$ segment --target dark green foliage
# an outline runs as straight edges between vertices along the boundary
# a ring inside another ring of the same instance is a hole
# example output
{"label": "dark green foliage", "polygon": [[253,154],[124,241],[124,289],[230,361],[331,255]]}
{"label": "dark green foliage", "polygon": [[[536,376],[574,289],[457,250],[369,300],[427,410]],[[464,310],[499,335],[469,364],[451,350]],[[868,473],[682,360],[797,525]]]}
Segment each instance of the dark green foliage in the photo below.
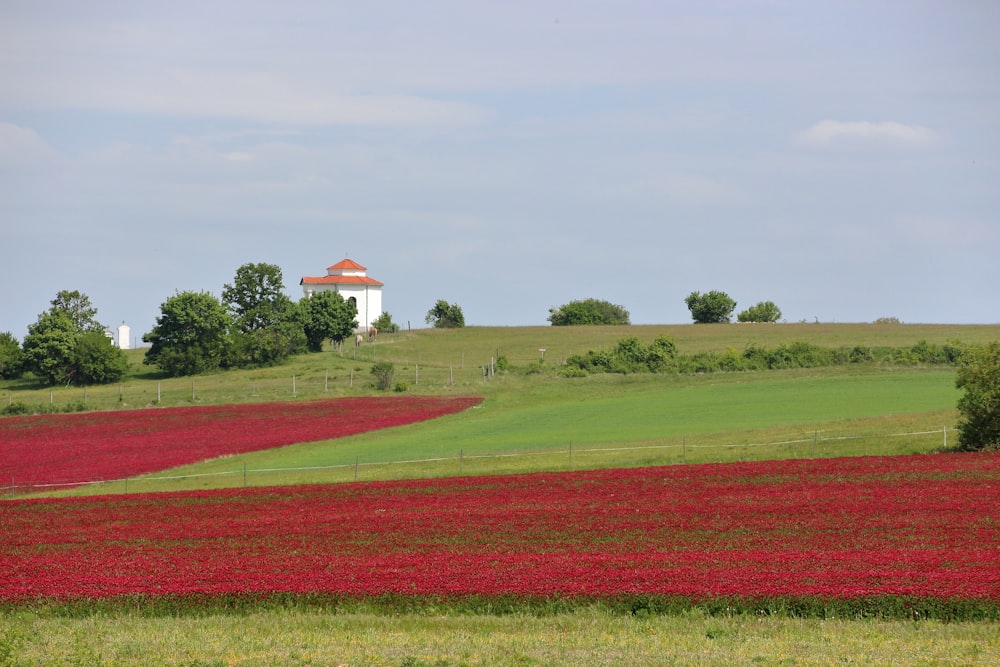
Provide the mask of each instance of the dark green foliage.
{"label": "dark green foliage", "polygon": [[426,323],[431,324],[436,328],[460,328],[465,326],[464,315],[460,307],[456,304],[449,304],[443,299],[438,301],[428,312],[425,319]]}
{"label": "dark green foliage", "polygon": [[605,301],[591,298],[586,300],[572,301],[557,308],[550,308],[548,320],[553,326],[596,325],[626,325],[630,324],[628,311],[621,306]]}
{"label": "dark green foliage", "polygon": [[738,314],[737,319],[740,322],[753,323],[774,323],[781,319],[782,314],[779,308],[771,301],[765,301],[750,307]]}
{"label": "dark green foliage", "polygon": [[50,312],[63,312],[70,320],[75,331],[82,332],[101,332],[105,329],[96,319],[97,309],[93,307],[88,296],[76,290],[64,290],[57,293],[56,298],[52,300]]}
{"label": "dark green foliage", "polygon": [[378,390],[388,390],[392,385],[394,373],[394,365],[390,362],[376,362],[371,367],[370,372],[375,379],[375,385]]}
{"label": "dark green foliage", "polygon": [[959,449],[966,451],[973,451],[987,449],[1000,449],[1000,342],[993,342],[988,345],[972,347],[964,354],[957,373],[956,386],[965,392],[958,402],[958,407],[961,417],[958,427],[959,431]]}
{"label": "dark green foliage", "polygon": [[245,367],[276,365],[291,356],[307,349],[307,340],[300,314],[294,302],[282,292],[284,288],[281,270],[276,265],[264,263],[248,263],[239,267],[233,283],[224,285],[222,300],[233,316],[233,335],[227,365]]}
{"label": "dark green foliage", "polygon": [[101,384],[120,380],[128,370],[126,357],[103,332],[104,328],[94,319],[97,311],[91,305],[88,297],[76,291],[61,291],[51,302],[51,308],[40,315],[35,323],[29,326],[23,345],[23,368],[31,371],[46,384]]}
{"label": "dark green foliage", "polygon": [[874,363],[897,365],[912,365],[916,364],[941,365],[955,364],[961,357],[962,345],[956,342],[941,347],[921,342],[910,348],[887,348],[875,350],[867,347],[841,348],[826,348],[802,341],[781,344],[776,348],[770,349],[750,343],[742,352],[731,348],[722,353],[704,351],[688,355],[679,355],[673,342],[668,335],[658,337],[647,347],[634,337],[623,338],[612,350],[592,350],[584,354],[569,357],[561,374],[568,377],[576,377],[590,373],[631,373],[644,372],[705,373],[828,367],[847,364]]}
{"label": "dark green foliage", "polygon": [[566,362],[568,367],[574,367],[589,373],[609,373],[668,372],[675,369],[676,348],[671,338],[662,334],[649,345],[644,345],[637,337],[627,337],[619,341],[612,350],[590,351],[583,355],[572,355]]}
{"label": "dark green foliage", "polygon": [[143,336],[144,341],[152,344],[145,355],[143,363],[156,366],[167,375],[174,376],[191,375],[216,370],[222,366],[229,349],[229,332],[231,318],[217,298],[205,292],[198,293],[189,291],[179,293],[167,299],[161,306],[161,314],[152,330]]}
{"label": "dark green foliage", "polygon": [[400,329],[399,325],[394,322],[389,312],[383,312],[379,317],[372,321],[372,326],[376,327],[380,333],[398,333]]}
{"label": "dark green foliage", "polygon": [[696,291],[691,293],[684,301],[690,311],[694,323],[728,323],[737,303],[724,292],[713,290],[703,295]]}
{"label": "dark green foliage", "polygon": [[28,415],[87,412],[90,408],[86,403],[80,402],[73,402],[56,404],[50,403],[28,404],[18,401],[4,405],[0,411],[0,415],[7,416]]}
{"label": "dark green foliage", "polygon": [[67,313],[55,310],[51,310],[39,315],[38,320],[28,327],[28,334],[24,337],[23,348],[26,367],[46,384],[71,384],[74,374],[73,359],[76,340],[80,333]]}
{"label": "dark green foliage", "polygon": [[322,351],[324,342],[329,339],[338,346],[352,334],[359,324],[356,319],[357,309],[355,301],[346,301],[340,293],[333,291],[325,290],[314,293],[312,297],[304,297],[299,303],[299,313],[309,351],[316,352]]}
{"label": "dark green foliage", "polygon": [[20,344],[11,332],[4,332],[0,334],[0,378],[5,379],[14,379],[20,377],[23,372],[25,360],[23,351]]}
{"label": "dark green foliage", "polygon": [[128,361],[123,353],[109,337],[99,332],[90,331],[84,333],[78,338],[74,353],[74,358],[77,376],[80,384],[105,384],[119,381],[124,378],[128,370]]}

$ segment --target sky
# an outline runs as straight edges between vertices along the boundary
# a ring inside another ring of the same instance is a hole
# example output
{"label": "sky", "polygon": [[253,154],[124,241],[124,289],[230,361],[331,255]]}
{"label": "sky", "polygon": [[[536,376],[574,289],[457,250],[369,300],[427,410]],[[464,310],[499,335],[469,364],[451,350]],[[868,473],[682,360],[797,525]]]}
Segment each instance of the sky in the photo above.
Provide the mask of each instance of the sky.
{"label": "sky", "polygon": [[762,301],[774,301],[788,322],[868,322],[888,316],[910,323],[999,323],[1000,314],[1000,4],[991,0],[495,1],[293,1],[0,0],[0,329],[21,338],[62,289],[87,294],[104,325],[129,324],[136,339],[155,325],[164,301],[183,290],[221,294],[243,263],[277,264],[290,298],[302,298],[299,281],[349,257],[383,283],[383,308],[403,327],[424,328],[427,311],[440,299],[461,306],[468,326],[548,325],[549,308],[592,297],[625,307],[633,324],[690,324],[686,295],[720,289],[737,301],[736,312]]}

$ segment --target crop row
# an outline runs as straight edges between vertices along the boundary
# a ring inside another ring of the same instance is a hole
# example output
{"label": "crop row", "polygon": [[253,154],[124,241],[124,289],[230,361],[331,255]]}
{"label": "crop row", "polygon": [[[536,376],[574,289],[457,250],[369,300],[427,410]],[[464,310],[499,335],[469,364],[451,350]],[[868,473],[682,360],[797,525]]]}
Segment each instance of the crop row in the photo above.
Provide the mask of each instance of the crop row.
{"label": "crop row", "polygon": [[890,596],[1000,603],[1000,454],[930,455],[760,462],[280,488],[267,488],[71,499],[38,499],[0,502],[0,600],[13,603],[36,600],[90,600],[134,595],[157,596],[285,594],[444,596],[605,597],[628,595],[682,596],[696,601],[720,597],[857,599]]}
{"label": "crop row", "polygon": [[121,478],[223,456],[305,442],[329,439],[425,420],[466,409],[480,402],[478,398],[396,396],[343,398],[319,401],[165,408],[78,414],[60,414],[0,419],[0,479],[42,483]]}

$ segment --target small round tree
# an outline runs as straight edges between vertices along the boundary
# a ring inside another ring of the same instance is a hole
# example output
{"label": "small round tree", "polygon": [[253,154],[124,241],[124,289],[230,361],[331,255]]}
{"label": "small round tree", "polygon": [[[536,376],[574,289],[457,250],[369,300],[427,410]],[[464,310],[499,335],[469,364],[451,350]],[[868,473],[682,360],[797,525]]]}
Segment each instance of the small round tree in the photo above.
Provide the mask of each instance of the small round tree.
{"label": "small round tree", "polygon": [[724,292],[713,290],[703,295],[696,291],[692,293],[684,300],[689,309],[694,323],[728,323],[737,303]]}
{"label": "small round tree", "polygon": [[994,342],[984,346],[975,346],[963,353],[956,380],[956,387],[966,390],[957,405],[961,417],[958,427],[959,433],[959,449],[966,451],[974,451],[1000,448],[1000,342]]}
{"label": "small round tree", "polygon": [[425,320],[428,324],[432,324],[436,328],[460,328],[465,326],[464,315],[461,308],[458,304],[448,304],[446,300],[440,299],[436,303],[427,313]]}
{"label": "small round tree", "polygon": [[628,311],[623,307],[609,302],[591,298],[579,301],[572,301],[557,308],[550,308],[548,320],[553,326],[588,325],[626,325],[630,324]]}
{"label": "small round tree", "polygon": [[738,314],[737,319],[740,322],[771,323],[775,323],[780,319],[782,314],[779,308],[771,301],[761,302],[742,311]]}

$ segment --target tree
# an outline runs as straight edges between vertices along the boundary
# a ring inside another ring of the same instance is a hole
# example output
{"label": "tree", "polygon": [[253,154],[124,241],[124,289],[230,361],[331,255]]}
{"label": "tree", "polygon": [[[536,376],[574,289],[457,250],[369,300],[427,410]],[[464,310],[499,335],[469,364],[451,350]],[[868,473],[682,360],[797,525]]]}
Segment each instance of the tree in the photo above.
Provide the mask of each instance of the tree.
{"label": "tree", "polygon": [[437,328],[460,328],[465,326],[464,317],[462,310],[457,304],[449,304],[442,299],[437,301],[434,307],[428,311],[425,321]]}
{"label": "tree", "polygon": [[311,297],[304,297],[300,300],[299,309],[308,348],[312,352],[322,351],[324,341],[330,340],[339,345],[354,332],[358,325],[356,318],[357,310],[355,301],[346,301],[339,292],[324,290],[316,293]]}
{"label": "tree", "polygon": [[394,322],[389,312],[383,312],[379,317],[372,321],[372,326],[376,327],[380,333],[397,333],[400,329],[399,325]]}
{"label": "tree", "polygon": [[966,451],[974,451],[986,449],[1000,449],[1000,342],[993,342],[988,345],[971,347],[962,354],[956,380],[956,386],[966,391],[959,400],[958,407],[961,417],[958,427],[959,431],[959,449]]}
{"label": "tree", "polygon": [[630,324],[628,311],[621,306],[605,301],[591,298],[584,300],[572,301],[557,308],[550,308],[548,320],[553,326],[586,325],[626,325]]}
{"label": "tree", "polygon": [[693,319],[694,323],[728,323],[737,303],[725,293],[713,290],[703,295],[696,291],[691,293],[685,300]]}
{"label": "tree", "polygon": [[750,307],[738,314],[737,319],[740,322],[773,323],[777,322],[781,317],[781,310],[771,301],[765,301]]}
{"label": "tree", "polygon": [[157,366],[161,371],[171,376],[191,375],[216,370],[224,363],[228,349],[231,317],[219,300],[209,293],[178,292],[161,304],[161,314],[152,330],[143,336],[143,340],[151,345],[144,358],[143,364]]}
{"label": "tree", "polygon": [[70,319],[75,330],[82,332],[90,331],[103,332],[105,327],[96,320],[97,309],[93,307],[88,296],[76,290],[70,291],[64,290],[57,293],[56,298],[51,301],[51,310],[65,313]]}
{"label": "tree", "polygon": [[248,263],[239,267],[232,284],[225,284],[222,295],[223,301],[233,315],[232,365],[243,366],[274,365],[291,355],[307,349],[307,341],[297,307],[282,291],[284,287],[281,270],[276,265],[264,263]]}
{"label": "tree", "polygon": [[124,378],[128,370],[128,361],[126,357],[110,337],[101,332],[93,331],[87,331],[79,336],[74,351],[74,361],[79,380],[83,384],[105,384],[119,381]]}
{"label": "tree", "polygon": [[20,344],[11,332],[0,333],[0,378],[7,379],[19,378],[23,371],[24,365],[24,354]]}
{"label": "tree", "polygon": [[25,367],[47,384],[99,384],[120,380],[127,370],[127,358],[104,333],[104,327],[95,320],[97,311],[91,304],[89,297],[77,291],[64,291],[58,293],[49,310],[39,315],[37,321],[29,327],[22,346]]}

